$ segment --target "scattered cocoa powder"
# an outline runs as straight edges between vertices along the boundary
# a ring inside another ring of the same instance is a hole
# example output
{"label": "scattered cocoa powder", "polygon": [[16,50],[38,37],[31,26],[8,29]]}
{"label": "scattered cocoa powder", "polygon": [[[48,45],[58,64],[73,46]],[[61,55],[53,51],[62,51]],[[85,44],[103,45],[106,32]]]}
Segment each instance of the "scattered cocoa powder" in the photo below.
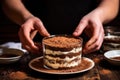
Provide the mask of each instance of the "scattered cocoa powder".
{"label": "scattered cocoa powder", "polygon": [[28,78],[28,77],[24,72],[18,71],[17,72],[13,72],[9,74],[9,78],[13,80],[17,80],[15,79],[19,80],[22,80]]}
{"label": "scattered cocoa powder", "polygon": [[102,69],[104,70],[100,70],[100,74],[107,75],[111,73],[111,71],[107,69]]}
{"label": "scattered cocoa powder", "polygon": [[99,63],[100,61],[100,59],[98,58],[93,58],[93,60],[95,63]]}

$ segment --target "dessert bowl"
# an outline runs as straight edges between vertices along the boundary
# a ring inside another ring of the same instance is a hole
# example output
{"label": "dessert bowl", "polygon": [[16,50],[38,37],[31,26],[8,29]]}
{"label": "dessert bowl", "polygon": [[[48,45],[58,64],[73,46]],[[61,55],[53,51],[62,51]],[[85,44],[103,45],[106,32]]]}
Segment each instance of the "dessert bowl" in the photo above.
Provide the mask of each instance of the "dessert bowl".
{"label": "dessert bowl", "polygon": [[9,48],[1,47],[0,48],[0,64],[6,64],[13,63],[19,60],[24,53],[24,52],[18,49]]}
{"label": "dessert bowl", "polygon": [[120,50],[112,50],[108,51],[104,53],[105,59],[109,62],[114,65],[120,65]]}

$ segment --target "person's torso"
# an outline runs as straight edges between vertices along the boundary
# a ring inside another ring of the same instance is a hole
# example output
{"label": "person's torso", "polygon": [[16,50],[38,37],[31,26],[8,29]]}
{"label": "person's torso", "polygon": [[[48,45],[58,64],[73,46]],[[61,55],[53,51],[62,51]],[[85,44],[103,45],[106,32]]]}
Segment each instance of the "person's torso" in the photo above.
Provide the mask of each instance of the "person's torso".
{"label": "person's torso", "polygon": [[97,4],[97,0],[26,0],[26,3],[25,4],[29,11],[42,20],[47,30],[52,34],[70,34],[74,31],[82,17],[88,13],[95,8]]}

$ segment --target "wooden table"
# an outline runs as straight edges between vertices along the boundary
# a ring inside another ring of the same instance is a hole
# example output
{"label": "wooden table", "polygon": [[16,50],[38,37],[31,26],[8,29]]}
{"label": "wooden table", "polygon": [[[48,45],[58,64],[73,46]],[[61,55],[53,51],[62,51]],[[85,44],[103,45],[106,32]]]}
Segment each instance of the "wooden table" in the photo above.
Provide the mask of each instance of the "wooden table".
{"label": "wooden table", "polygon": [[18,62],[11,64],[0,64],[0,80],[47,80],[45,79],[50,80],[120,80],[120,66],[118,66],[112,65],[105,60],[103,55],[103,51],[101,54],[100,51],[97,52],[91,53],[92,54],[83,55],[83,56],[90,58],[95,62],[95,66],[91,70],[81,73],[65,75],[60,75],[50,74],[42,73],[35,71],[30,68],[29,67],[28,65],[29,61],[37,57],[38,57],[38,55],[30,54],[25,54]]}

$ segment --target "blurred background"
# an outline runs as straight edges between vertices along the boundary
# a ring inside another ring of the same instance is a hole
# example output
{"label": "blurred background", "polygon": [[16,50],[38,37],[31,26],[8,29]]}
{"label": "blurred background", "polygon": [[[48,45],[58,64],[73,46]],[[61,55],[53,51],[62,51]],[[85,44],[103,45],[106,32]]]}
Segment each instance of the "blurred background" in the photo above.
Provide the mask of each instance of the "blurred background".
{"label": "blurred background", "polygon": [[[20,26],[16,24],[7,18],[7,17],[4,13],[1,8],[1,5],[0,8],[0,43],[8,42],[9,41],[13,41],[18,42],[19,41],[18,32]],[[103,25],[106,26],[114,26],[120,28],[120,10],[116,18],[107,24]]]}

